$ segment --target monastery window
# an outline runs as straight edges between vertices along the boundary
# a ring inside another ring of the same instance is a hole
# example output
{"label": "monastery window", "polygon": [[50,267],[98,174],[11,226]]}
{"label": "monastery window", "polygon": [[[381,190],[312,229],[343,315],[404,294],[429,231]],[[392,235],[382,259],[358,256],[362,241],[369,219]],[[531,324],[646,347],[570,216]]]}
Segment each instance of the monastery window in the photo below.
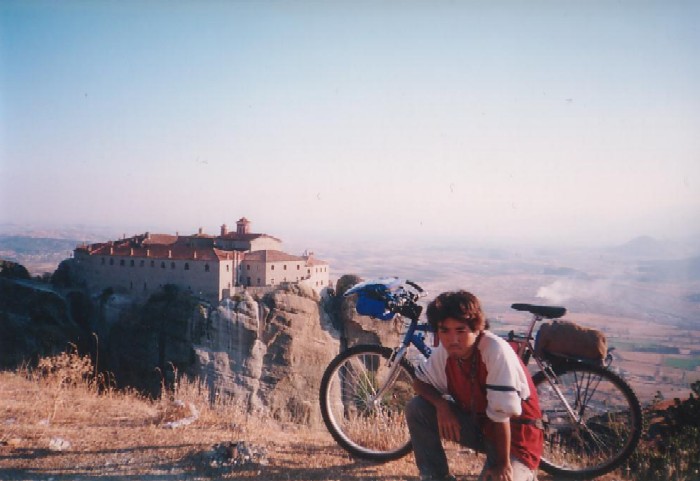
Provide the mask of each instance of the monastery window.
{"label": "monastery window", "polygon": [[209,264],[205,264],[204,268],[205,272],[209,272],[210,270],[210,268]]}
{"label": "monastery window", "polygon": [[257,278],[257,285],[260,285],[261,283],[261,282],[260,278]]}
{"label": "monastery window", "polygon": [[103,266],[106,262],[106,259],[104,258],[105,257],[101,258],[101,263]]}
{"label": "monastery window", "polygon": [[153,260],[151,260],[150,265],[151,267],[155,267],[155,261]]}
{"label": "monastery window", "polygon": [[274,279],[271,279],[270,282],[271,285],[274,285],[275,282]]}
{"label": "monastery window", "polygon": [[171,262],[171,269],[175,269],[176,267],[176,266],[175,262]]}
{"label": "monastery window", "polygon": [[296,267],[297,267],[297,270],[300,270],[300,266],[298,263]]}
{"label": "monastery window", "polygon": [[249,272],[250,268],[250,264],[247,264],[246,266],[246,270],[248,270]]}
{"label": "monastery window", "polygon": [[135,266],[135,262],[132,258],[132,260],[130,260],[130,267],[134,267]]}
{"label": "monastery window", "polygon": [[164,261],[162,261],[161,264],[161,268],[164,268],[162,269],[166,268],[166,265]]}
{"label": "monastery window", "polygon": [[122,259],[120,261],[120,266],[125,266],[125,261],[126,260]]}
{"label": "monastery window", "polygon": [[145,263],[144,259],[143,261],[142,259],[140,262],[140,267],[144,267]]}
{"label": "monastery window", "polygon": [[226,267],[226,272],[230,272],[230,265],[227,264]]}
{"label": "monastery window", "polygon": [[110,258],[109,264],[112,265],[114,265],[114,259],[112,258]]}
{"label": "monastery window", "polygon": [[285,265],[287,264],[283,265],[283,270],[287,270],[287,265]]}
{"label": "monastery window", "polygon": [[271,270],[274,270],[275,266],[273,265],[275,264],[271,265]]}
{"label": "monastery window", "polygon": [[190,269],[189,264],[190,263],[185,263],[184,266],[184,270],[188,270]]}

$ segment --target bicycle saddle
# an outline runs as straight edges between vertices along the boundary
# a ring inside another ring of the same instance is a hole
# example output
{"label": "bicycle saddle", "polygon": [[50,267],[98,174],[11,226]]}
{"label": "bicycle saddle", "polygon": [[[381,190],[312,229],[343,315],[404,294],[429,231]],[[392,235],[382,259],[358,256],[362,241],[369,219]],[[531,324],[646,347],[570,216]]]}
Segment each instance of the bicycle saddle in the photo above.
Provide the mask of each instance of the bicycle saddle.
{"label": "bicycle saddle", "polygon": [[541,306],[519,303],[511,304],[511,308],[520,311],[526,311],[544,318],[550,319],[554,319],[562,317],[566,314],[566,308],[562,307],[548,306]]}

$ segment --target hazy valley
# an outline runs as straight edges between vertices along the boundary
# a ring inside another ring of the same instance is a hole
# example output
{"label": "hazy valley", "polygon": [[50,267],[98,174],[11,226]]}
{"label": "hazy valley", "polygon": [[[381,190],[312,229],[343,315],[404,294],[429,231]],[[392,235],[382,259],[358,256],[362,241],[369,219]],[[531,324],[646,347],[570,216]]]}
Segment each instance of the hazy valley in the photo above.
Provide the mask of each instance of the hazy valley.
{"label": "hazy valley", "polygon": [[[615,366],[629,378],[643,402],[649,402],[658,390],[667,398],[687,395],[689,383],[700,379],[700,250],[690,243],[684,245],[641,237],[620,246],[605,248],[531,248],[479,247],[458,244],[435,246],[390,242],[358,244],[328,242],[313,246],[317,255],[331,264],[333,281],[344,274],[356,274],[364,278],[395,276],[414,280],[427,289],[429,297],[445,290],[463,288],[472,291],[481,298],[497,333],[523,329],[528,318],[510,309],[510,303],[521,302],[566,306],[568,319],[605,330],[611,347],[615,347]],[[77,228],[46,232],[9,232],[6,225],[0,233],[0,258],[22,263],[35,277],[52,271],[80,242],[109,239],[102,231]]]}
{"label": "hazy valley", "polygon": [[680,245],[642,237],[623,245],[607,248],[489,248],[454,245],[442,247],[389,244],[373,247],[328,247],[319,253],[337,273],[354,273],[366,278],[391,275],[415,280],[429,291],[428,298],[446,290],[463,288],[472,291],[482,299],[488,317],[492,320],[493,330],[502,333],[523,330],[528,320],[526,316],[509,308],[515,302],[565,306],[568,310],[567,319],[604,330],[608,336],[609,346],[616,348],[614,365],[631,381],[643,403],[650,402],[658,390],[666,399],[687,396],[689,383],[700,379],[700,251],[694,244]]}

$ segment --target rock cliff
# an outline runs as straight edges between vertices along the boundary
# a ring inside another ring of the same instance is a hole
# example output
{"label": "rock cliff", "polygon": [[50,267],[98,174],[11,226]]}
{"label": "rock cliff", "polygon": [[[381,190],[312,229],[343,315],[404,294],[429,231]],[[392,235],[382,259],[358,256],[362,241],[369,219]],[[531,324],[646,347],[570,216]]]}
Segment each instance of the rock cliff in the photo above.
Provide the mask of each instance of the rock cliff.
{"label": "rock cliff", "polygon": [[207,322],[208,330],[203,342],[194,346],[197,360],[190,373],[206,380],[215,395],[231,395],[244,400],[249,409],[265,411],[279,419],[315,425],[321,422],[317,399],[322,375],[329,362],[344,348],[362,343],[397,345],[401,327],[396,321],[382,322],[358,315],[354,308],[354,299],[342,297],[342,285],[349,279],[341,278],[336,294],[327,290],[321,300],[313,291],[298,286],[280,287],[257,301],[245,293],[235,300],[224,301],[211,315]]}
{"label": "rock cliff", "polygon": [[263,295],[253,296],[245,291],[215,306],[201,304],[188,293],[169,285],[152,296],[146,304],[139,306],[125,296],[106,291],[92,299],[77,291],[62,293],[50,287],[22,280],[0,280],[0,367],[11,368],[42,355],[54,354],[76,343],[79,351],[95,353],[94,348],[99,347],[99,369],[111,371],[120,386],[131,386],[156,395],[162,383],[174,382],[173,371],[200,378],[208,385],[212,396],[233,396],[251,411],[263,411],[278,419],[313,425],[321,423],[317,400],[321,378],[326,367],[337,354],[348,347],[361,343],[397,345],[401,326],[394,321],[379,321],[358,315],[354,307],[354,299],[342,295],[350,286],[361,280],[355,276],[342,276],[334,290],[328,289],[320,296],[307,287],[294,285],[280,286]]}
{"label": "rock cliff", "polygon": [[53,355],[70,348],[71,344],[81,348],[89,343],[91,333],[84,325],[86,314],[82,310],[84,298],[74,293],[64,296],[52,290],[50,286],[29,280],[19,279],[9,279],[0,277],[0,369],[14,368],[26,363],[35,362],[39,357]]}
{"label": "rock cliff", "polygon": [[279,419],[309,424],[318,423],[320,419],[316,407],[316,398],[323,370],[339,350],[338,334],[332,326],[323,321],[318,297],[311,291],[295,286],[278,289],[266,295],[258,302],[245,292],[238,299],[225,301],[209,316],[207,332],[202,342],[193,346],[197,359],[190,373],[205,380],[215,395],[232,395],[245,402],[249,410],[263,410]]}

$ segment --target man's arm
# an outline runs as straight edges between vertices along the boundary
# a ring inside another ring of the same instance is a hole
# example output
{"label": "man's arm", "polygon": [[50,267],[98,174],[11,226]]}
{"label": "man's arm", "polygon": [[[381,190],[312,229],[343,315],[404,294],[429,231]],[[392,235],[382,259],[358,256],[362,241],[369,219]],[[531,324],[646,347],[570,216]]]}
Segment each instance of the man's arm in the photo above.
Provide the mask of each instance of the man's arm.
{"label": "man's arm", "polygon": [[458,419],[453,410],[451,403],[446,399],[442,395],[436,388],[429,384],[415,378],[413,385],[415,392],[433,405],[436,409],[439,431],[442,438],[456,442],[460,441],[461,426]]}
{"label": "man's arm", "polygon": [[490,467],[487,472],[485,478],[486,480],[501,481],[512,481],[513,477],[512,466],[510,460],[511,431],[510,426],[510,421],[500,422],[496,422],[489,420],[487,429],[490,433],[490,439],[493,443],[496,450],[496,457],[495,464]]}

